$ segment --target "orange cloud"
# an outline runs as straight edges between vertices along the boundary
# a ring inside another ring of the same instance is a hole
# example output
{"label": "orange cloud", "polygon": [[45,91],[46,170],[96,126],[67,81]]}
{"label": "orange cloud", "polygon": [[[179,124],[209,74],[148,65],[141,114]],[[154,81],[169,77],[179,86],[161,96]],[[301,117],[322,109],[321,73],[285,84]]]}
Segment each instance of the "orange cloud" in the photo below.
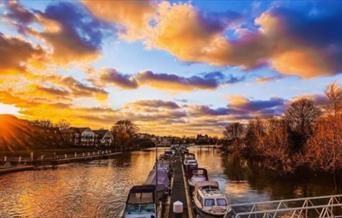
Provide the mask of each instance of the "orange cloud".
{"label": "orange cloud", "polygon": [[0,75],[8,74],[27,73],[27,67],[29,66],[33,59],[38,59],[40,58],[45,54],[41,47],[32,45],[31,43],[24,40],[20,38],[14,37],[7,37],[0,33],[0,51],[1,55],[0,66]]}
{"label": "orange cloud", "polygon": [[154,7],[151,1],[148,0],[144,1],[139,0],[117,1],[100,1],[86,0],[82,0],[83,3],[97,16],[107,21],[119,23],[119,25],[122,25],[122,28],[119,27],[119,35],[127,40],[131,41],[143,38],[147,27],[150,16],[154,13]]}
{"label": "orange cloud", "polygon": [[[182,61],[201,62],[222,66],[238,66],[244,69],[248,69],[267,64],[282,74],[299,76],[303,78],[309,78],[318,76],[335,74],[341,71],[340,58],[340,48],[339,43],[334,36],[325,37],[326,42],[322,40],[318,42],[316,38],[308,35],[299,28],[302,26],[308,26],[308,32],[314,33],[322,27],[322,23],[330,23],[330,20],[315,20],[294,12],[279,8],[272,8],[254,19],[255,25],[259,28],[247,31],[239,19],[239,15],[233,13],[219,14],[213,16],[207,15],[198,10],[190,3],[184,3],[156,2],[152,4],[148,1],[130,1],[117,5],[118,1],[105,1],[106,6],[97,1],[85,0],[84,4],[99,17],[125,27],[124,34],[127,40],[143,40],[147,48],[161,49],[171,53]],[[227,30],[236,31],[238,38],[233,40],[229,39],[225,34]],[[154,86],[162,87],[158,82],[150,82]],[[116,8],[118,13],[112,13],[112,8]],[[325,19],[335,19],[333,15]],[[138,13],[136,8],[141,8]]]}

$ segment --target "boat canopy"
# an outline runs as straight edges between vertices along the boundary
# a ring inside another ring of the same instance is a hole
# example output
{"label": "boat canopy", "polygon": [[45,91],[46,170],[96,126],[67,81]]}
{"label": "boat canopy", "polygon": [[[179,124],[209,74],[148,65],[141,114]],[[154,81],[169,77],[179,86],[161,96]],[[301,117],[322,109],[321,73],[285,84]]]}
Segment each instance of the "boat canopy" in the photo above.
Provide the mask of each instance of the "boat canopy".
{"label": "boat canopy", "polygon": [[155,190],[155,186],[153,185],[140,185],[136,186],[133,186],[130,191],[130,193],[134,193],[145,192],[143,193],[150,192],[154,192]]}
{"label": "boat canopy", "polygon": [[193,176],[198,176],[202,175],[206,177],[207,179],[208,175],[207,170],[204,168],[195,168],[197,169],[192,169],[190,173],[191,173],[190,176],[190,177]]}
{"label": "boat canopy", "polygon": [[127,201],[128,204],[142,204],[153,203],[155,202],[154,198],[155,192],[155,186],[153,185],[141,185],[139,186],[133,186],[130,191],[129,194]]}
{"label": "boat canopy", "polygon": [[186,153],[185,155],[184,153],[184,158],[187,159],[195,159],[195,154],[193,153]]}

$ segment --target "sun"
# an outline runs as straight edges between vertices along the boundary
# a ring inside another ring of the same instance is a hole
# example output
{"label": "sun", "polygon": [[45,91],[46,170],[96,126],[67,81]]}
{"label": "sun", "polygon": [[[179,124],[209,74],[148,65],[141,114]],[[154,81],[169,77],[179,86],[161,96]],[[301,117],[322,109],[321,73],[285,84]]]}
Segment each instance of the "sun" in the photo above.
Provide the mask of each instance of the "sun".
{"label": "sun", "polygon": [[11,105],[0,103],[0,114],[5,114],[18,115],[20,114],[19,110],[20,112],[20,109],[13,105]]}

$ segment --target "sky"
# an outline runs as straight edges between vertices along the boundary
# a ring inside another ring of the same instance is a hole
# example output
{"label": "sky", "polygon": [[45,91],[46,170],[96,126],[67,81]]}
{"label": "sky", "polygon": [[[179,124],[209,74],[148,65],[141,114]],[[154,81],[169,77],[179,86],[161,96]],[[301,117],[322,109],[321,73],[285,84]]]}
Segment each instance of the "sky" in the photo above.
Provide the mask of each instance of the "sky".
{"label": "sky", "polygon": [[82,0],[58,1],[0,0],[0,113],[12,114],[28,120],[48,119],[54,122],[65,119],[75,126],[96,128],[110,128],[118,120],[129,119],[138,125],[140,131],[161,135],[186,135],[207,134],[220,137],[225,125],[234,121],[246,122],[257,117],[279,117],[293,100],[303,96],[317,100],[322,98],[326,86],[333,82],[342,83],[342,1],[279,1],[201,0],[197,1],[123,0]]}

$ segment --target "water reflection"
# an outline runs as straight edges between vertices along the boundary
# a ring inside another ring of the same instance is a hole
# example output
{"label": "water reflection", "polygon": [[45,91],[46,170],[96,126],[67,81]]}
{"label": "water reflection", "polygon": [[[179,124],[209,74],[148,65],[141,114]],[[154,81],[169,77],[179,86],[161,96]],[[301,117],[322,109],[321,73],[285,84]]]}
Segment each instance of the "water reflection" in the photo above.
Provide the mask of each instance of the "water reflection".
{"label": "water reflection", "polygon": [[[155,154],[153,149],[146,151],[134,152],[123,156],[119,156],[111,160],[102,160],[85,163],[76,163],[59,166],[55,169],[36,171],[31,171],[9,174],[0,177],[0,217],[118,217],[126,199],[127,193],[132,185],[143,183],[152,167],[155,159]],[[243,160],[225,155],[214,149],[205,149],[191,148],[190,150],[196,154],[200,166],[207,168],[210,178],[218,181],[221,189],[229,195],[232,203],[257,201],[305,196],[322,195],[334,193],[334,188],[331,176],[327,177],[322,176],[302,175],[290,178],[282,178],[253,164]],[[342,193],[341,185],[336,192]]]}
{"label": "water reflection", "polygon": [[[251,163],[238,157],[234,157],[229,155],[222,155],[218,150],[202,148],[203,149],[192,149],[191,152],[194,152],[198,158],[200,166],[207,168],[211,178],[219,181],[221,189],[225,191],[229,196],[232,203],[240,203],[258,201],[273,200],[289,198],[335,194],[338,193],[342,193],[342,185],[334,186],[333,177],[330,175],[315,175],[305,172],[289,177],[280,176],[276,173],[263,168],[257,163]],[[342,178],[339,178],[337,184],[342,184]]]}
{"label": "water reflection", "polygon": [[5,175],[0,177],[0,217],[107,217],[118,217],[126,199],[126,195],[132,185],[143,183],[149,171],[152,167],[155,159],[155,154],[153,150],[145,152],[134,152],[123,156],[119,156],[111,160],[102,160],[85,163],[78,163],[63,165],[53,170],[31,171],[24,172]]}

